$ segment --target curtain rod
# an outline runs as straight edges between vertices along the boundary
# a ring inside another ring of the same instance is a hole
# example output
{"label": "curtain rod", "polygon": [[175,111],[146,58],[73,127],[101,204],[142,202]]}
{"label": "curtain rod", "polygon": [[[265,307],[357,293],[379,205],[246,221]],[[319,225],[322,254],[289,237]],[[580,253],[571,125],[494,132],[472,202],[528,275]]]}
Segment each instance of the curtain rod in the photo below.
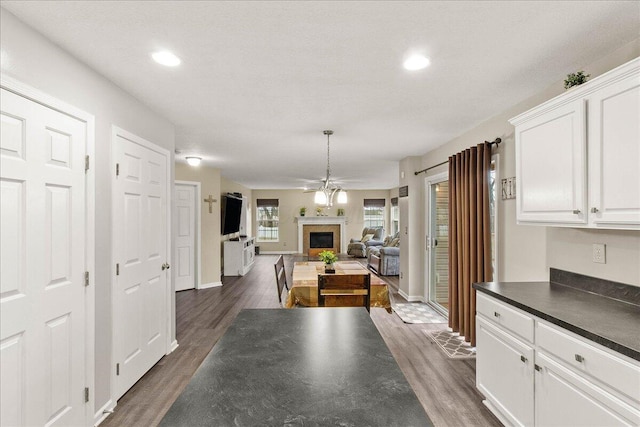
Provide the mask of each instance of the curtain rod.
{"label": "curtain rod", "polygon": [[[414,175],[419,175],[419,174],[448,163],[449,161],[447,160],[445,161],[437,164],[424,169],[419,171],[414,172]],[[490,142],[489,141],[485,141],[485,143],[488,143],[490,147],[494,145],[498,146],[502,142],[500,137],[496,137],[494,141]]]}

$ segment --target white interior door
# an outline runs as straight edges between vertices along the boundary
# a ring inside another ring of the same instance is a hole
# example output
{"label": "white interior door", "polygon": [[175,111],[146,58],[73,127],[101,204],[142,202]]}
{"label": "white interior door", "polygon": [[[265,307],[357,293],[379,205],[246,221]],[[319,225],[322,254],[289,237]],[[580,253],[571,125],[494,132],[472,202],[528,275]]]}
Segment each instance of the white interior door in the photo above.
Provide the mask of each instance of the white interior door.
{"label": "white interior door", "polygon": [[85,214],[86,203],[85,184],[85,155],[87,147],[87,123],[2,89],[1,94],[0,178],[1,182],[0,349],[1,373],[0,408],[0,426],[40,425],[57,426],[83,425],[86,415],[84,395],[85,381],[85,291],[84,280],[86,243]]}
{"label": "white interior door", "polygon": [[194,289],[196,285],[196,261],[195,257],[196,249],[196,186],[189,184],[176,183],[174,192],[175,196],[175,216],[176,226],[174,229],[175,249],[174,266],[176,268],[175,275],[175,290],[178,291],[190,289]]}
{"label": "white interior door", "polygon": [[154,365],[167,351],[168,324],[170,316],[167,303],[170,285],[168,263],[169,232],[167,207],[168,199],[168,152],[153,144],[119,129],[114,129],[113,144],[117,173],[113,184],[114,228],[114,259],[116,266],[114,293],[114,346],[116,366],[116,398],[120,397]]}

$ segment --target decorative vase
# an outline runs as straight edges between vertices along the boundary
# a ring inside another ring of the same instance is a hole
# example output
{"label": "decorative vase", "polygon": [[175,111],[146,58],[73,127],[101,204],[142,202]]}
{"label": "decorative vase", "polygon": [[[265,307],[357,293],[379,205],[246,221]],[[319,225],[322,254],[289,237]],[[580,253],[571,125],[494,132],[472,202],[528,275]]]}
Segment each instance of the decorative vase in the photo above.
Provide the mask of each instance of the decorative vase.
{"label": "decorative vase", "polygon": [[335,268],[333,263],[329,264],[325,264],[325,273],[327,274],[331,274],[335,273]]}

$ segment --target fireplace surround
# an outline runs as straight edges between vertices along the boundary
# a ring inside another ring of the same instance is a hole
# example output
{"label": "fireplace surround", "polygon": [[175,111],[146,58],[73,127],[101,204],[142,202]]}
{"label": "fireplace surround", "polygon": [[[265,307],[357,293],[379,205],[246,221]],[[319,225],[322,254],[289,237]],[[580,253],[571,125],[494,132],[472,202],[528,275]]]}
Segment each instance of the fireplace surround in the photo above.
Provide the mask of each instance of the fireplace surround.
{"label": "fireplace surround", "polygon": [[346,217],[342,216],[338,217],[322,216],[310,217],[305,216],[303,217],[296,217],[296,221],[298,226],[298,253],[304,254],[308,254],[310,247],[310,232],[333,232],[333,246],[326,249],[332,249],[339,253],[346,251],[347,246],[345,242],[346,236],[345,230],[346,222]]}

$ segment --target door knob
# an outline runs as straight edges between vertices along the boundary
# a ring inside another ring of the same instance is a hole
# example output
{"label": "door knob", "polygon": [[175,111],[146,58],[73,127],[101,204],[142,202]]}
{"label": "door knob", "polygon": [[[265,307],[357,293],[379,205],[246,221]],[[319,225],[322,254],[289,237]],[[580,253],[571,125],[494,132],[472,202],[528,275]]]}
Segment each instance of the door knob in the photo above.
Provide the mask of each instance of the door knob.
{"label": "door knob", "polygon": [[170,265],[167,263],[163,263],[161,269],[162,267],[163,272],[166,269],[170,269]]}

